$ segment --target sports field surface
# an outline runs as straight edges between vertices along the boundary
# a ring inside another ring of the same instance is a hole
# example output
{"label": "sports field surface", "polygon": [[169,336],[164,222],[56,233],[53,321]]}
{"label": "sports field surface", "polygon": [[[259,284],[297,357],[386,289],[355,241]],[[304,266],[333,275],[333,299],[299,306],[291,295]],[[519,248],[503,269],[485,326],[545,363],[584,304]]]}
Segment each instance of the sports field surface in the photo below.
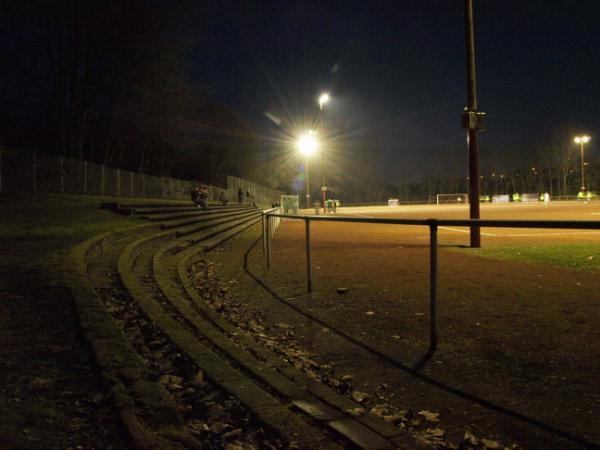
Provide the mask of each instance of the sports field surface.
{"label": "sports field surface", "polygon": [[[367,410],[382,405],[412,413],[424,410],[441,414],[436,427],[444,430],[446,442],[460,443],[466,432],[509,446],[516,442],[522,448],[579,448],[600,446],[600,362],[600,274],[597,263],[600,258],[600,231],[575,230],[482,228],[482,249],[470,249],[467,228],[439,227],[439,348],[431,358],[423,359],[428,348],[429,316],[429,229],[425,226],[384,225],[325,222],[312,222],[313,294],[306,294],[304,222],[286,219],[277,230],[272,247],[272,268],[268,271],[259,245],[248,254],[247,273],[255,280],[239,284],[246,289],[256,289],[249,306],[260,311],[265,323],[285,323],[318,364],[333,367],[337,375],[351,374],[354,390],[368,392]],[[600,203],[553,202],[549,204],[481,205],[481,219],[600,220]],[[468,219],[467,205],[425,205],[421,206],[339,208],[337,216],[456,219]],[[217,262],[237,256],[235,248],[215,257]],[[340,286],[349,289],[344,295],[336,293]]]}

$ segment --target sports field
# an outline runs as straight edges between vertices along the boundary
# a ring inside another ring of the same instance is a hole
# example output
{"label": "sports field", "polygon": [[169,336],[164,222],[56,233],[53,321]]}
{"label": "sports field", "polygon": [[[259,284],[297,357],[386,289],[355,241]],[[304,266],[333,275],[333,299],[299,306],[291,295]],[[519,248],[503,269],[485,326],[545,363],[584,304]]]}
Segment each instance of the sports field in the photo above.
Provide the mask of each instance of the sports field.
{"label": "sports field", "polygon": [[[439,349],[417,374],[411,370],[424,356],[428,346],[429,316],[429,229],[425,226],[411,226],[312,222],[313,295],[306,295],[304,222],[287,219],[278,229],[272,247],[273,268],[268,271],[259,248],[249,255],[250,272],[272,290],[278,302],[268,296],[256,301],[268,320],[291,323],[298,339],[314,353],[316,361],[352,375],[355,389],[368,391],[377,404],[377,387],[383,384],[387,393],[395,394],[385,400],[401,409],[439,411],[441,428],[446,429],[448,441],[457,442],[465,430],[509,445],[515,441],[525,448],[576,448],[600,444],[600,429],[596,423],[600,408],[600,271],[600,231],[575,230],[482,228],[482,249],[470,249],[467,228],[440,227],[439,239]],[[600,220],[600,203],[553,202],[549,204],[481,205],[481,219]],[[336,214],[361,217],[468,219],[467,205],[420,206],[340,208]],[[316,325],[280,306],[287,303],[320,322]],[[369,346],[399,363],[392,367],[369,351]],[[347,294],[337,294],[338,287],[348,288]],[[348,336],[365,347],[349,343]]]}

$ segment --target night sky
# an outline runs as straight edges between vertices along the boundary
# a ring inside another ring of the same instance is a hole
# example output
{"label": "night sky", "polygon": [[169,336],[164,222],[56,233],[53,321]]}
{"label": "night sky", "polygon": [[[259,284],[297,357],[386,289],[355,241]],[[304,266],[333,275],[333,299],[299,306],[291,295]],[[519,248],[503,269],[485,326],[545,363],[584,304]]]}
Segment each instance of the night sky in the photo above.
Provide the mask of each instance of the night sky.
{"label": "night sky", "polygon": [[[347,137],[365,132],[380,155],[378,163],[384,180],[395,182],[400,170],[415,177],[425,174],[424,166],[443,154],[466,173],[467,155],[464,130],[460,129],[460,114],[466,103],[463,0],[407,0],[358,2],[346,0],[337,2],[319,1],[294,1],[210,2],[202,22],[202,43],[190,54],[191,76],[194,81],[209,87],[212,94],[264,129],[266,137],[277,127],[264,116],[267,111],[297,124],[317,114],[316,96],[327,89],[333,97],[327,113],[328,122]],[[477,55],[479,110],[487,113],[487,130],[481,136],[482,165],[494,153],[508,152],[515,159],[532,146],[547,142],[558,127],[568,125],[593,136],[588,151],[597,153],[600,127],[600,4],[597,0],[474,0]]]}

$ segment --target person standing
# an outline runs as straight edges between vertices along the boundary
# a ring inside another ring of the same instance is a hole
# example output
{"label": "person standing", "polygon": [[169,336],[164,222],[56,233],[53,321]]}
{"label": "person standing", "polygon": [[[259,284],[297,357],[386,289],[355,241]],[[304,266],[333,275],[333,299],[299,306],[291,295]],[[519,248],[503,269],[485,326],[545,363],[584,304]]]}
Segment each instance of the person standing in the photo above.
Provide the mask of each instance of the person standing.
{"label": "person standing", "polygon": [[240,205],[243,203],[244,197],[244,193],[241,187],[239,187],[238,190],[237,195],[238,193],[238,201]]}
{"label": "person standing", "polygon": [[208,188],[204,186],[200,188],[198,196],[198,207],[202,208],[204,210],[208,210],[208,200],[209,196],[208,192]]}
{"label": "person standing", "polygon": [[200,196],[200,187],[198,186],[197,185],[191,193],[191,200],[193,201],[194,205],[199,206]]}

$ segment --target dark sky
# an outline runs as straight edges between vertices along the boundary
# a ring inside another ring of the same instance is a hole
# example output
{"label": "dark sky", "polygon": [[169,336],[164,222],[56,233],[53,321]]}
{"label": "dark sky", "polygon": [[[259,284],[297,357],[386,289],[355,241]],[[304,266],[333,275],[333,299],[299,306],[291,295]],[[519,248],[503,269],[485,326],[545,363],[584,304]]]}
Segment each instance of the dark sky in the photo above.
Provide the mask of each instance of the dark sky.
{"label": "dark sky", "polygon": [[[191,57],[193,79],[209,86],[214,95],[263,127],[267,136],[271,126],[264,116],[265,111],[275,112],[296,123],[317,113],[316,97],[321,90],[328,90],[333,96],[327,115],[328,121],[346,134],[366,132],[380,155],[379,166],[384,179],[394,182],[401,171],[417,176],[424,173],[423,166],[443,155],[451,156],[459,167],[467,167],[467,154],[464,131],[460,129],[460,113],[465,105],[464,21],[462,0],[326,1],[241,1],[214,2],[208,6],[203,42]],[[560,125],[569,124],[593,136],[589,151],[594,152],[600,135],[600,70],[600,0],[475,0],[479,109],[487,113],[488,130],[481,137],[482,159],[490,152],[508,152],[519,145],[524,151],[548,139]]]}

